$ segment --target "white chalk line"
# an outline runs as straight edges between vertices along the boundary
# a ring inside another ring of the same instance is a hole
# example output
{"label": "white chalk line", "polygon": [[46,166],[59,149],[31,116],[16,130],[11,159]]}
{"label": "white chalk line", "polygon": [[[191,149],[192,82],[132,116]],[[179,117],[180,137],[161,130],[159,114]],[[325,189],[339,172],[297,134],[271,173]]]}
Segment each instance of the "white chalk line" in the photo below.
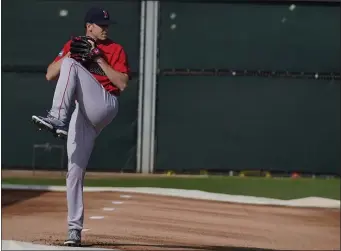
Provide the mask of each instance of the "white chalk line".
{"label": "white chalk line", "polygon": [[93,219],[103,219],[106,217],[102,216],[91,216],[88,218]]}
{"label": "white chalk line", "polygon": [[131,198],[133,196],[129,195],[120,195],[121,198]]}
{"label": "white chalk line", "polygon": [[114,211],[115,209],[116,208],[105,207],[101,210],[106,211]]}
{"label": "white chalk line", "polygon": [[124,203],[121,201],[112,201],[112,204],[119,205]]}

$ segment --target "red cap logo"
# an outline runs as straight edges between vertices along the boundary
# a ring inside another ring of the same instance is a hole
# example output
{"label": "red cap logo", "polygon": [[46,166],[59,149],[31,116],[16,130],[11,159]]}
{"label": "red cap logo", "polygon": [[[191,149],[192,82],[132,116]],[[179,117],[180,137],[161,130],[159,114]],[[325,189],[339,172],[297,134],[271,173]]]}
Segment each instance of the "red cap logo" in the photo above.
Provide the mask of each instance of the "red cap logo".
{"label": "red cap logo", "polygon": [[108,18],[108,14],[107,11],[103,10],[105,20],[106,19]]}

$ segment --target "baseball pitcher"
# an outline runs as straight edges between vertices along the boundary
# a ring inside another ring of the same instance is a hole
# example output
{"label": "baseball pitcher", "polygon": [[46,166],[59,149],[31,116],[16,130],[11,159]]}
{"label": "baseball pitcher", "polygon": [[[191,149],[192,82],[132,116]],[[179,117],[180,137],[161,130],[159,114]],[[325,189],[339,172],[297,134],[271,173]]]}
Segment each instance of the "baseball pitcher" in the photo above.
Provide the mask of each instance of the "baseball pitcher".
{"label": "baseball pitcher", "polygon": [[70,246],[80,246],[84,215],[83,194],[83,184],[86,168],[93,149],[95,140],[103,129],[116,117],[119,108],[118,97],[125,88],[130,77],[130,71],[126,55],[123,47],[108,38],[108,27],[112,22],[107,11],[99,8],[92,8],[85,14],[85,35],[74,37],[67,41],[60,53],[48,67],[46,77],[48,81],[58,79],[53,97],[52,106],[46,117],[32,115],[32,121],[41,129],[45,129],[51,132],[56,136],[67,140],[68,170],[66,181],[67,188],[68,228],[68,237],[64,244]]}

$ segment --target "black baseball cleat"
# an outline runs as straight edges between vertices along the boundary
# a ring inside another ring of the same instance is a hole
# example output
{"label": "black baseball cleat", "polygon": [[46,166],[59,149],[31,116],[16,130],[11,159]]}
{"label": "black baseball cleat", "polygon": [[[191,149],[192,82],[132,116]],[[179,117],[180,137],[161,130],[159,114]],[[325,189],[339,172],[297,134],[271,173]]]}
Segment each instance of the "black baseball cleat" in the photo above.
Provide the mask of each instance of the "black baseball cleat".
{"label": "black baseball cleat", "polygon": [[67,240],[64,242],[64,246],[75,247],[81,247],[81,242],[79,241],[71,240]]}
{"label": "black baseball cleat", "polygon": [[38,126],[39,130],[45,130],[50,132],[56,137],[65,140],[67,137],[68,132],[67,128],[64,123],[49,115],[45,118],[45,117],[33,115],[32,118],[32,122]]}
{"label": "black baseball cleat", "polygon": [[82,246],[81,245],[81,231],[76,229],[72,229],[68,231],[68,238],[64,243],[65,246],[78,247]]}

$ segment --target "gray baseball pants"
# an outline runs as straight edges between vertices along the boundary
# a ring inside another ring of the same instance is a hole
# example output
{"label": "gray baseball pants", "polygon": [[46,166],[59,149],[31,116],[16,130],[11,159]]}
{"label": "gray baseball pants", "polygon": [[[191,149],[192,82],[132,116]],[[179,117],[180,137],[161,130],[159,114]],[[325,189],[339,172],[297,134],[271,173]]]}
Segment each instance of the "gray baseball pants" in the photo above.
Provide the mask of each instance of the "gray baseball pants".
{"label": "gray baseball pants", "polygon": [[60,120],[69,124],[67,142],[68,170],[66,180],[67,190],[68,228],[82,230],[83,227],[84,215],[83,188],[86,169],[90,157],[97,137],[100,133],[116,116],[118,112],[118,101],[117,97],[107,92],[99,82],[79,63],[73,59],[64,57],[61,67],[59,78],[56,87],[52,104],[51,115]]}

